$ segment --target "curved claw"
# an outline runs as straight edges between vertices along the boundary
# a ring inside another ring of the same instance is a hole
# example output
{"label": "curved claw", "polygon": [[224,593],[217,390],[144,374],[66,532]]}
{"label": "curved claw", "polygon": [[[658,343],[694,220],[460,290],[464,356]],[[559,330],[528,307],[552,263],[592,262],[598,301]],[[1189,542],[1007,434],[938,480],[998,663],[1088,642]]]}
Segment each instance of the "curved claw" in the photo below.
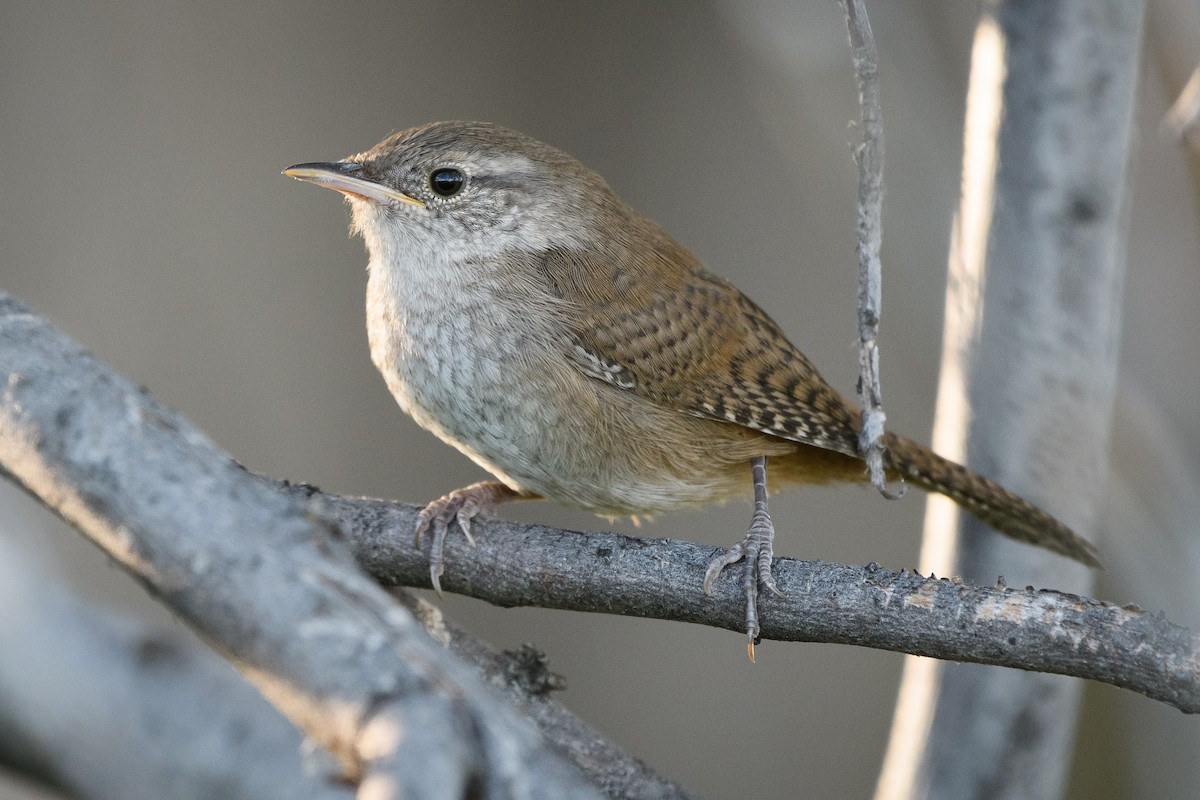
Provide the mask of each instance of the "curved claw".
{"label": "curved claw", "polygon": [[455,516],[455,518],[470,546],[475,546],[475,541],[472,535],[471,527],[473,518],[480,513],[478,504],[470,500],[466,500]]}
{"label": "curved claw", "polygon": [[429,528],[435,515],[430,513],[431,503],[419,512],[417,524],[414,530],[414,548],[420,548],[423,535]]}
{"label": "curved claw", "polygon": [[448,530],[448,522],[444,516],[438,516],[432,523],[433,531],[431,543],[429,560],[430,576],[432,587],[439,596],[443,596],[440,584],[440,577],[444,571],[444,545]]}
{"label": "curved claw", "polygon": [[463,531],[469,543],[474,546],[474,540],[470,533],[471,520],[480,510],[480,504],[468,493],[475,487],[468,487],[448,494],[426,505],[418,515],[418,520],[414,533],[414,546],[420,547],[422,538],[426,532],[431,532],[430,554],[429,558],[430,578],[433,589],[441,596],[440,576],[444,573],[444,548],[451,521],[455,521]]}
{"label": "curved claw", "polygon": [[440,576],[444,573],[444,549],[451,522],[455,522],[462,531],[470,545],[476,544],[471,531],[473,519],[478,515],[491,513],[499,503],[513,499],[533,496],[525,493],[520,493],[498,482],[484,481],[454,491],[427,504],[419,513],[414,533],[414,546],[420,548],[425,532],[431,532],[431,538],[429,562],[431,583],[434,590],[441,596]]}
{"label": "curved claw", "polygon": [[713,582],[726,567],[742,559],[746,552],[746,539],[739,542],[708,562],[703,583],[703,590],[706,595],[710,595]]}

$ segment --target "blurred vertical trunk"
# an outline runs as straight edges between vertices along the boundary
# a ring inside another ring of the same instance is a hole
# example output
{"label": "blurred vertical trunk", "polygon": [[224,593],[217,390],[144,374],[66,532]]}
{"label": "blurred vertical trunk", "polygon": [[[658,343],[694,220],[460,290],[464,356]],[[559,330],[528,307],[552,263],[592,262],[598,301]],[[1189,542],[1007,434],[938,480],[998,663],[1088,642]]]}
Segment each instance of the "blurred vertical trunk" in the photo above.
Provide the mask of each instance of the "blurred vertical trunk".
{"label": "blurred vertical trunk", "polygon": [[[1104,477],[1115,381],[1124,252],[1126,175],[1143,8],[1141,0],[994,0],[984,3],[973,50],[965,132],[962,194],[951,246],[943,356],[934,439],[936,449],[1007,485],[1091,538]],[[909,658],[876,800],[922,798],[1047,800],[1062,796],[1070,763],[1081,684],[1067,678]],[[1002,573],[1013,584],[1087,591],[1093,581],[1085,567],[1000,537],[941,498],[930,498],[921,569],[990,584]]]}

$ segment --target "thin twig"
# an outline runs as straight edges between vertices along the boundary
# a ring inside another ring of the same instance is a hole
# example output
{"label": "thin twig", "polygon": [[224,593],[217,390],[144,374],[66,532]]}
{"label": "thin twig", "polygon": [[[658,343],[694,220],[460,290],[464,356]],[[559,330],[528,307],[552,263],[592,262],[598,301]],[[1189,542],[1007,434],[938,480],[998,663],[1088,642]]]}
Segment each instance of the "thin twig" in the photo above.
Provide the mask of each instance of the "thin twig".
{"label": "thin twig", "polygon": [[842,0],[860,98],[860,127],[862,142],[853,150],[859,170],[857,229],[859,358],[860,366],[859,393],[863,412],[859,448],[865,459],[872,484],[887,498],[898,497],[904,489],[892,490],[887,485],[883,464],[884,446],[882,439],[886,417],[882,408],[877,339],[881,307],[881,264],[880,260],[883,181],[884,140],[878,82],[878,58],[872,32],[863,0]]}

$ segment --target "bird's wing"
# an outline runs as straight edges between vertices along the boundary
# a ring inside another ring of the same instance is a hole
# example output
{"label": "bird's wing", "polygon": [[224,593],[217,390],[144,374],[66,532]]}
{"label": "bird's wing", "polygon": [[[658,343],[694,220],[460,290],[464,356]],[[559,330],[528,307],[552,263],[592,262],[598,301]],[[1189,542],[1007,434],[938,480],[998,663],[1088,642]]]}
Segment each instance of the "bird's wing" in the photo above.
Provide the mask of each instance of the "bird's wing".
{"label": "bird's wing", "polygon": [[654,260],[651,270],[631,270],[623,258],[575,251],[552,251],[541,255],[539,268],[562,303],[573,361],[583,373],[663,406],[701,417],[730,422],[771,435],[857,457],[858,414],[823,378],[766,313],[728,282],[712,274],[655,226],[657,248],[639,250],[638,256]]}

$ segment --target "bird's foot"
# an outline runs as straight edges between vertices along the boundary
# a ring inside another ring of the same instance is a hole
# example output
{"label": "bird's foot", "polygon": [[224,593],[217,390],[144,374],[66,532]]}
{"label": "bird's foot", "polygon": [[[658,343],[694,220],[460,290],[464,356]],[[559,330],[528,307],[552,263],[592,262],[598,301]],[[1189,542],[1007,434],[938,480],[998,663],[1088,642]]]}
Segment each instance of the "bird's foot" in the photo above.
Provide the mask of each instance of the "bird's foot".
{"label": "bird's foot", "polygon": [[779,597],[785,597],[777,586],[772,573],[774,527],[769,515],[765,512],[756,510],[749,529],[744,538],[723,553],[713,558],[707,566],[703,587],[706,594],[711,593],[712,583],[726,567],[744,558],[748,561],[741,581],[746,600],[746,629],[748,636],[747,650],[750,660],[754,661],[754,647],[760,636],[758,605],[760,586]]}
{"label": "bird's foot", "polygon": [[509,500],[534,497],[527,493],[517,491],[499,482],[493,481],[482,481],[451,492],[427,504],[419,514],[414,537],[414,545],[420,548],[422,537],[427,531],[431,531],[431,544],[429,561],[431,582],[435,591],[441,596],[440,578],[444,569],[444,546],[450,523],[456,522],[470,544],[474,545],[471,529],[473,519],[479,515],[491,515],[498,505]]}
{"label": "bird's foot", "polygon": [[752,461],[755,496],[755,510],[749,529],[743,539],[708,563],[703,584],[704,594],[710,594],[712,583],[726,567],[744,558],[748,561],[742,579],[742,586],[746,600],[746,629],[748,636],[747,652],[751,663],[755,660],[754,648],[760,637],[758,608],[759,586],[764,587],[778,597],[785,597],[777,586],[772,574],[774,527],[767,508],[766,483],[766,457],[759,457]]}

